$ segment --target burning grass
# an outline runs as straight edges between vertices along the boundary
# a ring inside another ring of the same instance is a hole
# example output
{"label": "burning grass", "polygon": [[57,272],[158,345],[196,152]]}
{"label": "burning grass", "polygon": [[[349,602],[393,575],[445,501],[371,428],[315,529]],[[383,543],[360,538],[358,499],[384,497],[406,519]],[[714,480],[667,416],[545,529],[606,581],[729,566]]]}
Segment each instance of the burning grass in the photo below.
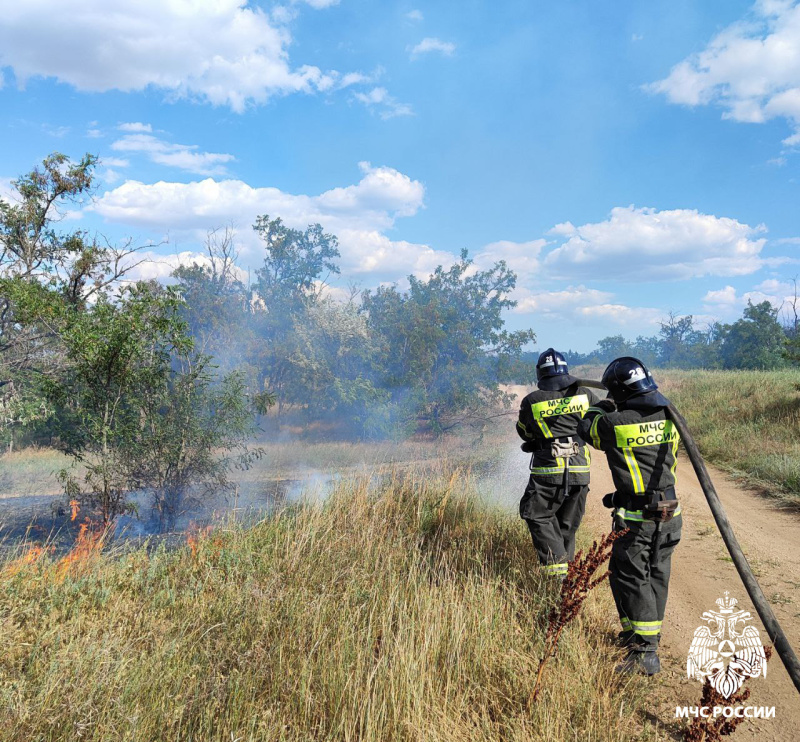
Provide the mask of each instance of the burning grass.
{"label": "burning grass", "polygon": [[562,633],[559,654],[549,665],[537,704],[531,702],[550,613],[559,592],[539,575],[527,533],[516,517],[479,505],[467,476],[405,472],[376,483],[366,478],[341,481],[327,500],[291,508],[247,530],[236,525],[191,533],[186,548],[84,555],[82,567],[59,576],[51,558],[41,555],[0,576],[0,721],[8,742],[78,740],[355,740],[632,740],[643,735],[635,715],[647,687],[643,678],[619,679],[612,672],[614,658],[604,643],[609,608],[607,596],[591,595],[579,617]]}

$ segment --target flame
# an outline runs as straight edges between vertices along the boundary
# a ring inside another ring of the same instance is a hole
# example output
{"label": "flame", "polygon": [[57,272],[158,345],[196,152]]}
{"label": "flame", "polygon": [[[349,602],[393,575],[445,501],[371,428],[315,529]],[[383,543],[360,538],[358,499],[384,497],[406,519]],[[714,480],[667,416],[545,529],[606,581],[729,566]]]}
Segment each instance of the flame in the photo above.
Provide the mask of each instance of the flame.
{"label": "flame", "polygon": [[80,564],[92,555],[100,552],[107,532],[105,529],[94,527],[88,517],[80,525],[79,532],[75,543],[71,551],[59,561],[57,568],[57,575],[63,579],[72,567]]}
{"label": "flame", "polygon": [[15,575],[27,565],[35,564],[47,551],[44,547],[37,545],[30,546],[25,554],[9,563],[2,571],[2,575],[8,577]]}
{"label": "flame", "polygon": [[187,544],[189,545],[191,552],[192,559],[197,559],[197,553],[200,541],[211,533],[212,527],[208,526],[201,528],[191,521],[187,530]]}
{"label": "flame", "polygon": [[74,522],[76,520],[80,507],[79,501],[75,499],[72,499],[69,504],[71,509],[71,518],[70,520]]}

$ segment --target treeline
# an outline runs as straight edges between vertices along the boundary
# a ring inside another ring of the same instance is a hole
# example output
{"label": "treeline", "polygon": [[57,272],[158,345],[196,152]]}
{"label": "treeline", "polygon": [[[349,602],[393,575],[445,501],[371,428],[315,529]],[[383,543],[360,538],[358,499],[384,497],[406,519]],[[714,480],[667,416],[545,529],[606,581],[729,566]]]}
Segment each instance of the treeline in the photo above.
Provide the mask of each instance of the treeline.
{"label": "treeline", "polygon": [[697,328],[691,315],[681,317],[673,314],[661,323],[658,334],[648,337],[639,336],[631,342],[620,335],[606,337],[598,341],[597,348],[589,353],[565,351],[570,364],[604,364],[621,356],[634,356],[651,366],[665,368],[683,368],[768,370],[782,368],[800,363],[800,324],[799,320],[800,300],[795,293],[794,300],[789,302],[783,323],[779,318],[780,310],[767,301],[755,304],[748,301],[741,318],[730,324],[714,323],[704,328]]}
{"label": "treeline", "polygon": [[392,286],[333,297],[325,281],[339,273],[337,239],[316,225],[297,231],[264,214],[253,225],[264,247],[263,260],[251,284],[238,265],[231,231],[210,232],[204,259],[175,270],[168,285],[131,279],[141,251],[129,244],[116,246],[83,231],[59,232],[59,214],[91,193],[95,157],[87,156],[77,163],[57,153],[14,183],[19,198],[0,204],[0,436],[7,449],[26,444],[47,444],[61,449],[80,465],[60,473],[67,495],[97,505],[106,521],[130,508],[127,492],[146,489],[167,521],[180,508],[189,492],[230,487],[229,473],[234,466],[246,466],[260,451],[248,446],[257,427],[292,424],[320,434],[365,437],[402,436],[419,429],[437,435],[463,423],[480,422],[504,396],[499,384],[534,335],[531,331],[506,332],[501,314],[515,303],[509,297],[517,279],[503,262],[478,271],[465,251],[451,268],[439,267],[427,280],[409,277],[407,290]]}

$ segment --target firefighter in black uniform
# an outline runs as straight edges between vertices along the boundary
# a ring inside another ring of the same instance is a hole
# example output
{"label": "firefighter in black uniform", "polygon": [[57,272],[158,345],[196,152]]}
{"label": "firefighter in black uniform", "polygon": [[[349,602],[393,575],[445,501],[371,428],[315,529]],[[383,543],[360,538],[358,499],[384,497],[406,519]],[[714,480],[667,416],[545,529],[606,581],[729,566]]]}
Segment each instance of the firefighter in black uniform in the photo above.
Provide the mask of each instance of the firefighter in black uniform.
{"label": "firefighter in black uniform", "polygon": [[679,433],[666,414],[667,400],[657,391],[658,387],[646,366],[635,358],[623,357],[611,362],[601,380],[609,391],[609,397],[590,408],[580,423],[579,435],[593,446],[606,452],[616,491],[604,497],[603,503],[613,509],[614,531],[629,530],[613,544],[609,570],[610,585],[622,626],[619,638],[629,653],[617,670],[628,672],[642,671],[649,675],[659,672],[660,666],[657,650],[667,601],[671,556],[681,537],[682,518],[675,492],[676,470]]}
{"label": "firefighter in black uniform", "polygon": [[523,440],[522,451],[532,453],[529,482],[520,504],[520,515],[528,525],[539,560],[547,574],[562,577],[566,574],[569,561],[574,557],[576,532],[584,513],[589,482],[590,451],[577,436],[577,428],[583,416],[599,398],[590,389],[580,386],[577,380],[569,374],[568,366],[562,354],[550,348],[540,355],[536,366],[538,389],[525,397],[521,402],[517,431]]}

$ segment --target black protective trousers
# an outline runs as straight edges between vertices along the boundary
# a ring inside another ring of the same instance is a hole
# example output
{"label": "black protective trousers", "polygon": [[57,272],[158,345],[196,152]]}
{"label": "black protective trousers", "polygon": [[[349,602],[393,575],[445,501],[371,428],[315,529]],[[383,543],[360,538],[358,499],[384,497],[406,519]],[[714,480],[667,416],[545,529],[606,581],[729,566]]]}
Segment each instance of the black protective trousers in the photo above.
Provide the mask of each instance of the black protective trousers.
{"label": "black protective trousers", "polygon": [[527,524],[540,562],[548,573],[556,575],[566,574],[568,563],[574,556],[575,548],[575,536],[584,514],[586,499],[589,489],[588,485],[571,485],[566,493],[562,484],[543,483],[531,475],[529,482],[520,504],[520,514]]}
{"label": "black protective trousers", "polygon": [[650,520],[625,520],[624,526],[616,517],[613,525],[616,532],[627,526],[629,531],[614,542],[609,567],[609,581],[623,630],[634,632],[634,644],[646,650],[654,650],[658,645],[667,602],[672,554],[681,537],[682,519],[680,514],[661,524]]}

